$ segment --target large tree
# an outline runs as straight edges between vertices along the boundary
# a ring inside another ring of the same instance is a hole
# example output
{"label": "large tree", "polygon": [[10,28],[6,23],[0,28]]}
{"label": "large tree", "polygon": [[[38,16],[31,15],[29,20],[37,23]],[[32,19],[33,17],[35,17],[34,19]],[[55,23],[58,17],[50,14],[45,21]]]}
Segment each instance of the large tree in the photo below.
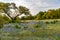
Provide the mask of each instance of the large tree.
{"label": "large tree", "polygon": [[31,15],[29,9],[23,6],[16,7],[15,3],[4,3],[0,2],[0,12],[2,12],[6,14],[10,19],[14,21],[15,19],[16,21],[16,17],[20,16],[21,14],[30,15]]}

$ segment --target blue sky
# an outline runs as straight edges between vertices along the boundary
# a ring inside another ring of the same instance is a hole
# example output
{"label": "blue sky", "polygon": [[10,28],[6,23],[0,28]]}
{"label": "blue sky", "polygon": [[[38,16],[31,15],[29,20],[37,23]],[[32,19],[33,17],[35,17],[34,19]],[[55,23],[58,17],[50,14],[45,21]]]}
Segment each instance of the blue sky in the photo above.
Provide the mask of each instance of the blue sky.
{"label": "blue sky", "polygon": [[50,9],[55,9],[60,8],[60,0],[0,0],[0,2],[11,2],[9,3],[13,2],[16,3],[17,6],[21,5],[26,7],[30,9],[31,13],[34,15],[40,11],[44,11]]}

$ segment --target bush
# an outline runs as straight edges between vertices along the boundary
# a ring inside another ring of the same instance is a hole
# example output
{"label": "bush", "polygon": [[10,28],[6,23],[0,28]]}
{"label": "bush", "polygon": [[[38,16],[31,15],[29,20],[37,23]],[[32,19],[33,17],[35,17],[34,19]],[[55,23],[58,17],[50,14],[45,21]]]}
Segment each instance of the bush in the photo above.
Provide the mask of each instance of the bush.
{"label": "bush", "polygon": [[50,22],[52,23],[50,24],[54,24],[59,21],[55,20]]}
{"label": "bush", "polygon": [[55,24],[55,21],[52,21],[51,24]]}
{"label": "bush", "polygon": [[0,24],[0,28],[4,27],[2,26],[4,25]]}
{"label": "bush", "polygon": [[46,22],[46,24],[49,24],[49,22]]}
{"label": "bush", "polygon": [[15,28],[21,29],[21,26],[15,25]]}
{"label": "bush", "polygon": [[34,27],[36,28],[41,27],[39,24],[35,24]]}
{"label": "bush", "polygon": [[57,20],[53,21],[56,23],[59,21]]}

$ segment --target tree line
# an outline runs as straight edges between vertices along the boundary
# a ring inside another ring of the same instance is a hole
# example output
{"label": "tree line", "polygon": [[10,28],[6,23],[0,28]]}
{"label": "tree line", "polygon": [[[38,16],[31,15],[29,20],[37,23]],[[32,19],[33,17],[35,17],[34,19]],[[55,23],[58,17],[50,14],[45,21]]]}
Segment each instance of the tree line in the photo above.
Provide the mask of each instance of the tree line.
{"label": "tree line", "polygon": [[24,19],[31,20],[38,20],[49,19],[60,19],[60,8],[56,9],[50,9],[47,11],[43,11],[45,12],[41,11],[39,12],[34,16],[30,16],[24,17],[26,16],[21,17],[21,19],[26,20]]}
{"label": "tree line", "polygon": [[[3,3],[3,2],[0,2],[0,14],[4,13],[6,14],[3,18],[1,18],[2,16],[0,15],[0,19],[3,19],[4,18],[5,19],[4,17],[7,17],[7,19],[6,20],[8,20],[9,18],[14,21],[14,20],[43,20],[43,19],[60,19],[60,8],[57,9],[50,9],[48,11],[40,11],[40,12],[38,12],[36,15],[32,16],[32,14],[30,13],[29,9],[23,6],[19,6],[18,8],[15,3]],[[17,9],[18,11],[15,11],[17,13],[19,12],[19,14],[15,14],[15,16],[13,17],[10,15],[11,12],[9,11],[10,9],[11,8],[15,10]],[[23,16],[21,18],[19,18],[20,15],[25,14],[26,16]],[[11,4],[13,7],[9,7]],[[7,15],[7,16],[6,16]]]}

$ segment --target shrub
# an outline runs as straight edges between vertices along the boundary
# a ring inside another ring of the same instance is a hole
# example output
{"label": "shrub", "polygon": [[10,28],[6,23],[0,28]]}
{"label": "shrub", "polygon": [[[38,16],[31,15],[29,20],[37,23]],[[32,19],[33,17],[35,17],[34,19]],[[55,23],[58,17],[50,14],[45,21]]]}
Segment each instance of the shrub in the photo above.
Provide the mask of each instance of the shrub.
{"label": "shrub", "polygon": [[41,26],[39,24],[35,24],[34,27],[37,28]]}
{"label": "shrub", "polygon": [[57,20],[53,21],[56,23],[59,21]]}
{"label": "shrub", "polygon": [[50,24],[54,24],[59,21],[55,20],[50,22],[52,23]]}
{"label": "shrub", "polygon": [[21,26],[15,25],[15,28],[21,29]]}
{"label": "shrub", "polygon": [[46,24],[49,24],[49,22],[46,22]]}
{"label": "shrub", "polygon": [[51,24],[55,24],[55,21],[51,21]]}
{"label": "shrub", "polygon": [[4,25],[0,24],[0,28],[4,27],[2,26]]}
{"label": "shrub", "polygon": [[29,27],[24,27],[24,29],[27,29]]}

